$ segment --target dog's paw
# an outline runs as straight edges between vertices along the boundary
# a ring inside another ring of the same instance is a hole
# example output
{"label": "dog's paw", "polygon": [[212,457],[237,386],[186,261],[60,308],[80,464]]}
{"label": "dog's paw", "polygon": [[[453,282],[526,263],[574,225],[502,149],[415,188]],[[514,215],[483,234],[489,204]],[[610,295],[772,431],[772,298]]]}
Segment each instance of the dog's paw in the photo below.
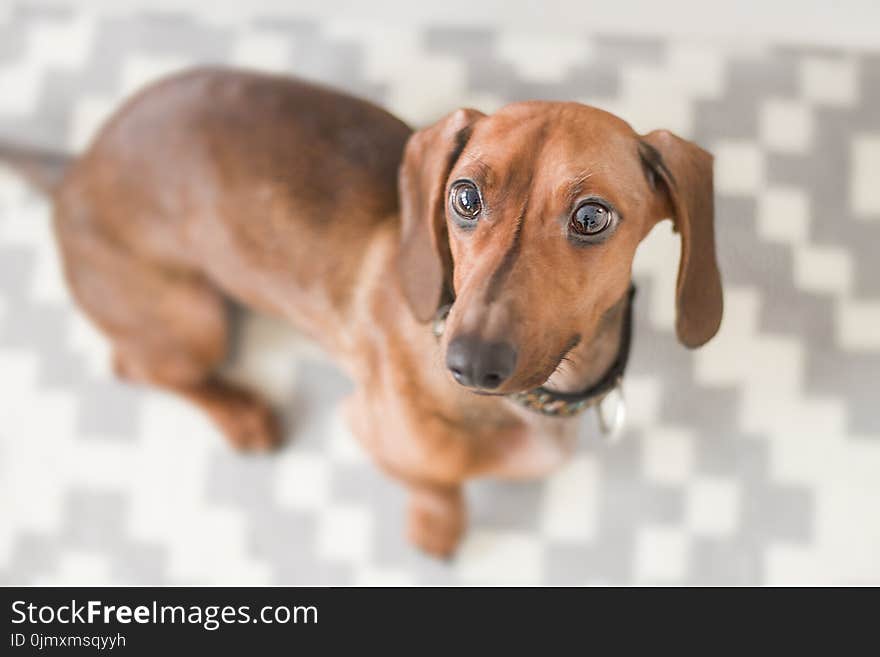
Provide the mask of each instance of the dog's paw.
{"label": "dog's paw", "polygon": [[463,504],[460,495],[448,498],[432,496],[428,498],[414,495],[410,502],[407,521],[407,535],[409,542],[429,555],[445,559],[451,558],[459,545],[465,529],[465,516]]}
{"label": "dog's paw", "polygon": [[281,426],[277,416],[271,407],[263,400],[244,394],[234,399],[227,400],[221,412],[215,413],[214,417],[221,430],[234,448],[244,451],[267,451],[280,446],[282,436]]}

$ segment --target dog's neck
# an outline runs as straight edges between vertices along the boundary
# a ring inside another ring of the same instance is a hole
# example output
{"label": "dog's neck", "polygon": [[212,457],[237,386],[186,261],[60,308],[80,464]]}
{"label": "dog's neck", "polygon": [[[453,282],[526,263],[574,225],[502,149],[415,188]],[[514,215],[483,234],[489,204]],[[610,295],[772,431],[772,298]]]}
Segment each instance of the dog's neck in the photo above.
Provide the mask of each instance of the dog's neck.
{"label": "dog's neck", "polygon": [[626,313],[629,302],[629,294],[625,294],[621,299],[604,314],[600,321],[593,339],[579,344],[570,352],[553,375],[548,380],[543,387],[551,391],[572,394],[588,389],[600,381],[612,367],[619,353],[622,342]]}

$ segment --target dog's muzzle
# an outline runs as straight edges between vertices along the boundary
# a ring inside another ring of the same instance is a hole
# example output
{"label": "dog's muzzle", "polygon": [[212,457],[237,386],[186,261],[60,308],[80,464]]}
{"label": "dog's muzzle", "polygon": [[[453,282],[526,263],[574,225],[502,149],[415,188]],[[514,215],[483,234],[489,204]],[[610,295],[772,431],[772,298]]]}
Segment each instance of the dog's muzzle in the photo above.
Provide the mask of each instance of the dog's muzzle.
{"label": "dog's muzzle", "polygon": [[[617,356],[609,369],[598,382],[583,391],[575,393],[564,393],[540,387],[528,391],[509,394],[507,398],[532,411],[551,417],[573,417],[592,407],[596,409],[600,432],[610,441],[618,437],[625,423],[626,407],[622,387],[623,378],[628,363],[633,329],[632,310],[636,289],[632,283],[629,289],[620,343]],[[499,351],[491,353],[487,361],[491,366],[482,366],[476,369],[460,370],[459,374],[464,380],[473,381],[475,376],[490,374],[497,376],[506,375],[493,386],[497,388],[512,372],[515,365],[516,353],[504,355],[504,348],[495,347]],[[432,331],[438,339],[443,336],[447,317],[453,304],[447,304],[440,308],[432,324]],[[450,358],[449,351],[463,338],[457,338],[448,346],[447,365],[455,378],[463,385],[473,385],[460,380],[456,373],[459,363],[465,360],[458,352]],[[474,347],[465,344],[454,349],[463,353]],[[482,384],[478,386],[485,389],[492,389]],[[506,345],[502,343],[488,343],[492,345]],[[489,383],[494,383],[494,378],[490,378]]]}

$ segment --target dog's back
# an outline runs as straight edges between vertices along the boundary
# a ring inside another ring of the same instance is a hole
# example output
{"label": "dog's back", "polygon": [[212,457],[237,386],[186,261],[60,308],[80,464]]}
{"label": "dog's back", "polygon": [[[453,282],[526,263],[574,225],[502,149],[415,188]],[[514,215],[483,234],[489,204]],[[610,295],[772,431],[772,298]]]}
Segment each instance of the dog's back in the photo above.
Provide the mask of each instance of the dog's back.
{"label": "dog's back", "polygon": [[99,132],[89,149],[79,158],[15,148],[0,148],[0,155],[53,197],[56,235],[69,288],[80,306],[112,342],[114,369],[120,377],[173,390],[203,408],[237,447],[262,449],[278,443],[281,433],[273,411],[261,396],[217,376],[229,346],[227,296],[255,309],[284,317],[333,350],[346,343],[352,312],[359,308],[357,291],[368,242],[377,234],[392,235],[399,225],[397,175],[410,128],[370,103],[322,87],[287,77],[220,69],[200,69],[173,76],[148,87],[123,106]]}
{"label": "dog's back", "polygon": [[[410,129],[387,112],[367,102],[313,84],[286,77],[218,69],[198,69],[163,80],[141,91],[110,119],[84,155],[76,161],[59,189],[58,233],[62,240],[105,239],[135,255],[169,268],[198,272],[244,303],[277,313],[290,314],[276,304],[318,281],[342,302],[359,263],[357,243],[375,223],[395,216],[397,205],[397,170]],[[279,284],[291,285],[289,291],[276,289]]]}

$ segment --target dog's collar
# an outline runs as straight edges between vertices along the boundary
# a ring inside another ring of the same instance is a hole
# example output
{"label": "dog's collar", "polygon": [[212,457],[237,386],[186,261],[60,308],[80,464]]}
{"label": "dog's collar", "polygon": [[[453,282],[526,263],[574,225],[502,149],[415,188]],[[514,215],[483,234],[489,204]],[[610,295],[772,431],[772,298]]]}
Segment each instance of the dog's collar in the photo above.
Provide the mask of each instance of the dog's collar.
{"label": "dog's collar", "polygon": [[[574,393],[566,393],[554,391],[541,386],[529,391],[510,394],[507,398],[528,409],[547,416],[558,417],[570,417],[578,414],[591,407],[596,407],[600,428],[604,434],[616,434],[623,424],[625,408],[621,388],[622,381],[628,361],[632,337],[632,309],[636,288],[631,284],[628,292],[620,344],[617,356],[609,369],[599,381],[583,391]],[[453,304],[446,304],[438,311],[432,326],[433,333],[439,340],[445,329],[445,321]],[[613,394],[617,397],[613,416],[610,421],[606,415],[602,402]]]}

